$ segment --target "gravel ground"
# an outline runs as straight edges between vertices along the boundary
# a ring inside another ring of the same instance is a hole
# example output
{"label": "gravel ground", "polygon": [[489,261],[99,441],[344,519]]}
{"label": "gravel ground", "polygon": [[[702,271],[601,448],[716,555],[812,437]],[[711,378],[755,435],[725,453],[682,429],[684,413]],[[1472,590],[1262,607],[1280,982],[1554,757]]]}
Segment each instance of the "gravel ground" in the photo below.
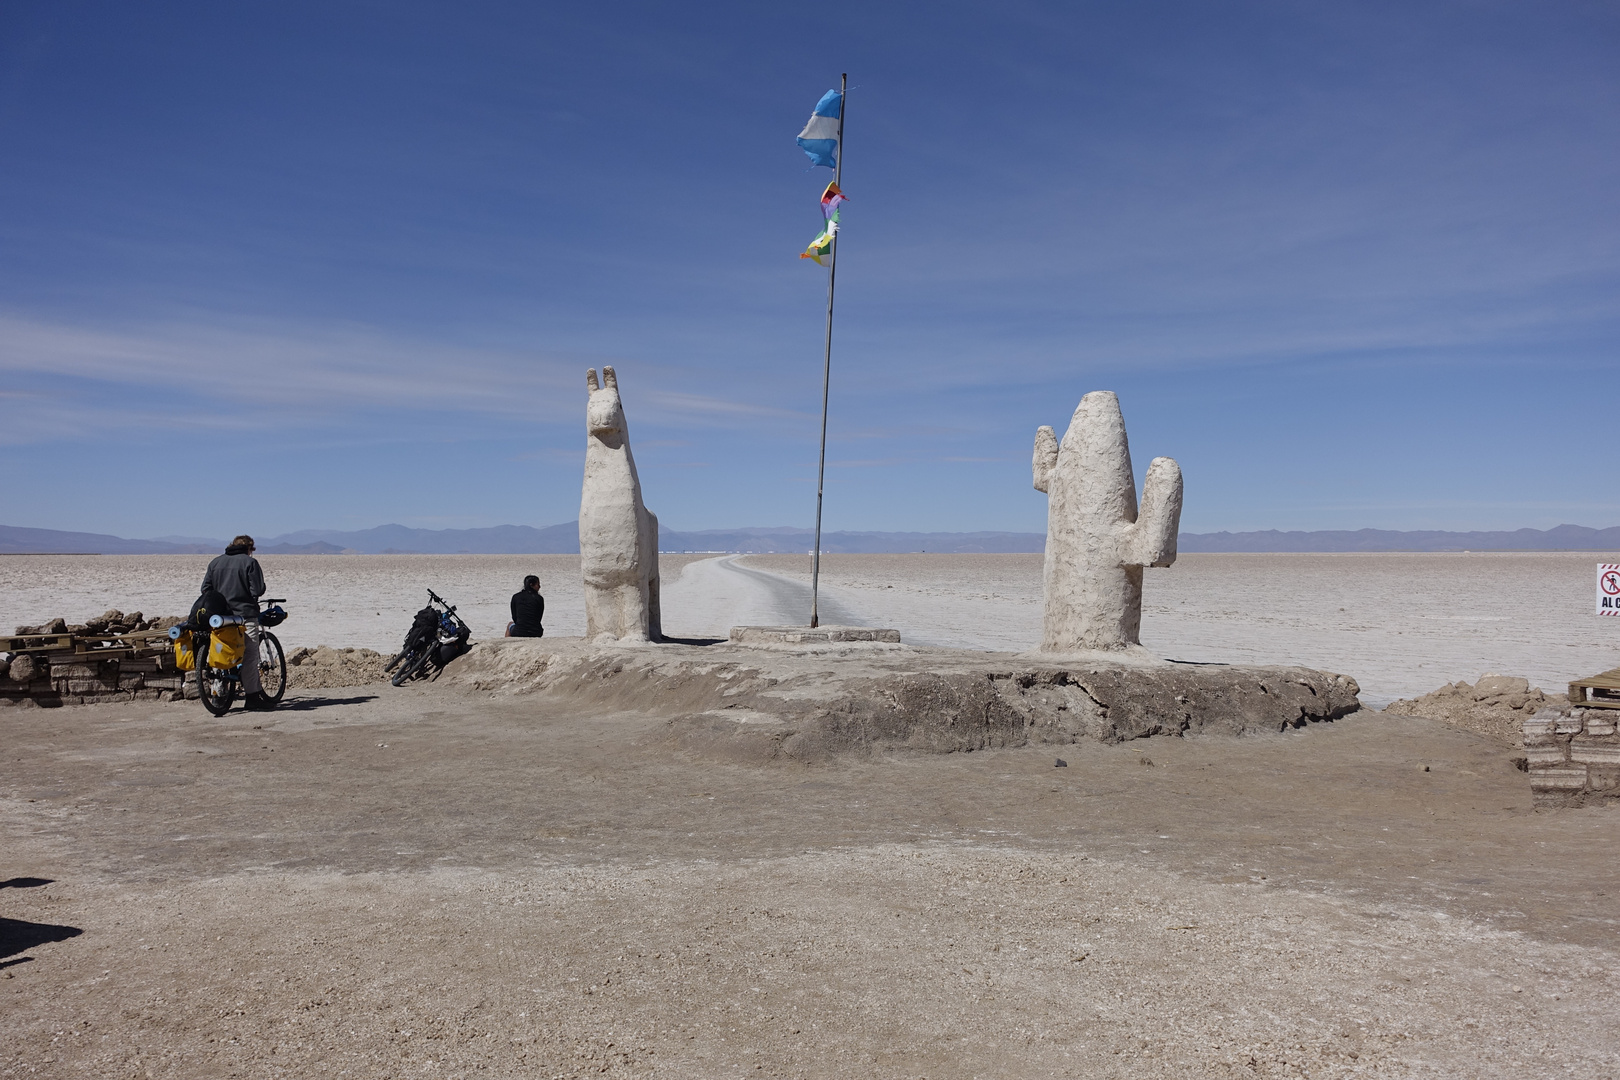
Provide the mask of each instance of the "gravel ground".
{"label": "gravel ground", "polygon": [[1620,810],[1533,811],[1527,782],[1498,743],[1427,720],[1362,713],[1288,737],[1173,739],[1065,748],[1066,768],[1037,749],[937,756],[899,753],[822,765],[748,766],[669,753],[657,715],[571,711],[543,697],[490,699],[443,685],[294,691],[281,711],[210,718],[194,702],[18,711],[0,717],[0,816],[8,881],[0,882],[0,1077],[440,1076],[907,1077],[1080,1076],[1615,1076]]}
{"label": "gravel ground", "polygon": [[1568,699],[1564,693],[1549,693],[1529,686],[1528,680],[1518,677],[1486,674],[1475,685],[1463,682],[1448,685],[1416,698],[1399,700],[1385,707],[1387,713],[1425,717],[1480,734],[1511,747],[1523,749],[1523,721],[1543,709],[1568,710]]}
{"label": "gravel ground", "polygon": [[299,689],[326,689],[387,681],[390,676],[384,666],[394,657],[364,648],[319,646],[294,650],[286,656],[289,687]]}

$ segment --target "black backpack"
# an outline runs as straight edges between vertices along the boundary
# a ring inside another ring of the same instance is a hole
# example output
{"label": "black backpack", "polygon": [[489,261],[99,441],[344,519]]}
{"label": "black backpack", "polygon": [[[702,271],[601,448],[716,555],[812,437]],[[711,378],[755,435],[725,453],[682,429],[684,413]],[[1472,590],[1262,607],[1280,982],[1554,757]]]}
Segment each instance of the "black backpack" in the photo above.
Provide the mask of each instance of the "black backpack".
{"label": "black backpack", "polygon": [[209,617],[216,615],[230,617],[233,613],[224,596],[210,585],[205,584],[199,597],[191,606],[187,620],[197,629],[207,629],[209,625]]}
{"label": "black backpack", "polygon": [[415,616],[411,627],[407,634],[405,646],[407,650],[424,647],[436,640],[439,628],[439,615],[435,607],[429,606],[420,610]]}

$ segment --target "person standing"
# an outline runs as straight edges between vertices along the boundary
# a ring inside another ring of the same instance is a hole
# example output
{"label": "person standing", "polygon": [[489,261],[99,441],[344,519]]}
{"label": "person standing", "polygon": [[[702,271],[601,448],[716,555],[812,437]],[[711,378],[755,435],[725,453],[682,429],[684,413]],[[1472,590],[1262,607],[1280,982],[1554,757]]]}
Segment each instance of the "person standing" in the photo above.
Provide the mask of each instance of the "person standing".
{"label": "person standing", "polygon": [[510,604],[512,620],[506,631],[507,637],[542,637],[544,633],[542,623],[545,605],[543,596],[539,593],[539,578],[533,574],[524,578],[522,590],[513,595]]}
{"label": "person standing", "polygon": [[259,670],[260,654],[259,643],[260,627],[258,599],[266,590],[261,567],[253,556],[255,542],[251,536],[243,534],[235,537],[224,553],[211,561],[204,575],[202,591],[215,590],[224,598],[232,613],[244,622],[245,655],[241,668],[243,689],[246,693],[245,708],[258,711],[273,709],[275,705],[263,691]]}

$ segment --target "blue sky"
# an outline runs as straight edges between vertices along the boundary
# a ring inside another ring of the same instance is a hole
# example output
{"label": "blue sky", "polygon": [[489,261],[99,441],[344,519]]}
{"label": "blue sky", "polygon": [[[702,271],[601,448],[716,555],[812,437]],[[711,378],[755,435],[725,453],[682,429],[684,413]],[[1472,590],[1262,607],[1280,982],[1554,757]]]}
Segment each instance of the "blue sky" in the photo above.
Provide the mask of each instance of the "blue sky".
{"label": "blue sky", "polygon": [[1062,426],[1086,390],[1119,391],[1138,463],[1174,455],[1187,476],[1184,529],[1481,528],[1620,523],[1615,407],[1620,375],[1620,10],[1610,4],[1403,3],[803,4],[9,3],[0,22],[0,452],[6,464],[0,523],[144,536],[407,525],[557,524],[577,515],[586,366],[617,366],[648,503],[672,529],[807,524],[813,519],[825,276],[795,256],[816,233],[826,169],[813,171],[792,142],[821,93],[851,72],[826,515],[828,529],[1043,530],[1046,501],[1031,488],[1028,461],[1036,425]]}

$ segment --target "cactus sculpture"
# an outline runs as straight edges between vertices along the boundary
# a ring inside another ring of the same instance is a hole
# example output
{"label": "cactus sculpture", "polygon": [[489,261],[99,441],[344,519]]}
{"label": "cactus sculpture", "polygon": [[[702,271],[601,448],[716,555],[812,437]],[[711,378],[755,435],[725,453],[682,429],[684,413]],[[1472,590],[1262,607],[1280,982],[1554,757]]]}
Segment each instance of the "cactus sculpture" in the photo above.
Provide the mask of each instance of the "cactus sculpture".
{"label": "cactus sculpture", "polygon": [[627,426],[614,368],[603,367],[600,385],[594,368],[587,373],[587,444],[579,526],[588,638],[598,641],[643,642],[661,639],[658,558],[658,521],[645,506],[629,442]]}
{"label": "cactus sculpture", "polygon": [[1174,563],[1183,492],[1180,466],[1167,456],[1154,459],[1147,472],[1139,515],[1125,426],[1116,394],[1098,390],[1082,397],[1060,446],[1051,427],[1038,428],[1033,455],[1034,487],[1049,496],[1048,527],[1044,569],[1044,612],[1041,654],[1139,648],[1143,566],[1167,567]]}

